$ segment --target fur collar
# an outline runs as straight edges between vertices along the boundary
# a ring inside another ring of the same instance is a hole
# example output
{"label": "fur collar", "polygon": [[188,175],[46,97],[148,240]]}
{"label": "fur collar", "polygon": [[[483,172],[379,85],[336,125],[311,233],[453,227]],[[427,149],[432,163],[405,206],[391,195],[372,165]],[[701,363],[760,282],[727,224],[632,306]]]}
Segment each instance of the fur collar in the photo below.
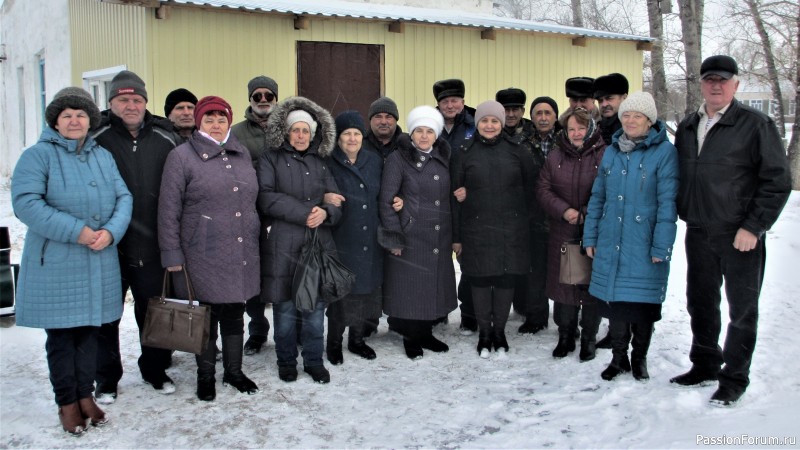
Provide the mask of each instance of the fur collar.
{"label": "fur collar", "polygon": [[286,138],[288,131],[286,124],[286,118],[291,111],[301,109],[309,113],[318,123],[316,134],[308,150],[315,151],[322,157],[329,156],[336,142],[336,134],[335,123],[330,113],[314,102],[306,98],[297,96],[288,98],[276,105],[271,112],[267,123],[266,136],[267,148],[272,150],[280,148]]}

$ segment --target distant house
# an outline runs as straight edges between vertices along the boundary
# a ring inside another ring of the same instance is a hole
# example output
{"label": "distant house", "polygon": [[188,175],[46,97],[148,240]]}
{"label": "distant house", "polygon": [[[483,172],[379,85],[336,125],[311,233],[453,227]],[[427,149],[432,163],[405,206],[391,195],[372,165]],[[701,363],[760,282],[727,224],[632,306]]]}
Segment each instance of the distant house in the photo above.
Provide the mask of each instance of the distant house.
{"label": "distant house", "polygon": [[[756,74],[740,74],[739,78],[740,84],[736,96],[741,102],[774,117],[776,113],[777,103],[774,98],[770,84],[763,77]],[[794,122],[796,113],[795,93],[795,89],[790,81],[786,80],[781,83],[781,92],[783,97],[784,109],[784,119],[785,123],[790,124]]]}
{"label": "distant house", "polygon": [[396,100],[402,116],[418,104],[435,104],[431,85],[440,78],[461,78],[466,82],[468,106],[494,97],[495,91],[512,86],[524,89],[531,100],[538,95],[552,95],[566,109],[563,83],[566,78],[621,72],[629,78],[632,90],[641,89],[643,52],[650,47],[651,38],[496,17],[482,11],[492,10],[488,0],[471,0],[463,8],[464,0],[421,1],[405,0],[416,5],[428,3],[447,10],[393,4],[334,0],[293,1],[289,0],[5,0],[0,7],[0,42],[4,50],[0,62],[1,102],[0,117],[4,131],[0,136],[0,174],[9,174],[22,149],[35,143],[42,129],[44,108],[58,90],[72,84],[89,89],[102,110],[107,107],[107,82],[122,69],[134,70],[146,81],[149,98],[148,110],[162,116],[164,97],[173,89],[184,86],[199,96],[218,94],[231,102],[237,122],[248,104],[246,84],[253,76],[267,74],[279,82],[279,99],[304,94],[335,113],[354,108],[364,113],[373,99],[385,94]]}

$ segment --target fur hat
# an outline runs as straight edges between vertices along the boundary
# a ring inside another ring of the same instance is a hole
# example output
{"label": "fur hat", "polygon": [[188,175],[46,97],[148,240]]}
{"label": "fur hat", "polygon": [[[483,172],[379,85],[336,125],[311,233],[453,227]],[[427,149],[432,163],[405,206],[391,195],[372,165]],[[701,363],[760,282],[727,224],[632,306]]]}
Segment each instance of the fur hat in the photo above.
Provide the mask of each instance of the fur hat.
{"label": "fur hat", "polygon": [[414,129],[420,126],[424,126],[430,128],[434,131],[436,137],[439,137],[444,126],[444,119],[440,112],[431,106],[423,105],[412,109],[409,113],[406,121],[409,128],[409,134],[413,133]]}
{"label": "fur hat", "polygon": [[168,94],[165,100],[164,110],[167,117],[171,114],[172,110],[181,102],[188,102],[196,105],[198,101],[197,97],[193,93],[188,90],[184,88],[179,88],[174,90]]}
{"label": "fur hat", "polygon": [[195,126],[199,128],[203,117],[205,114],[215,111],[223,113],[226,117],[230,126],[232,123],[232,109],[228,102],[222,98],[217,96],[205,96],[196,104],[194,112]]}
{"label": "fur hat", "polygon": [[618,115],[621,120],[624,113],[630,111],[639,112],[647,116],[651,123],[655,124],[658,118],[655,101],[650,93],[642,91],[638,91],[629,95],[620,105]]}
{"label": "fur hat", "polygon": [[498,101],[489,100],[482,103],[477,106],[474,118],[476,124],[480,122],[481,119],[487,116],[493,116],[499,119],[502,125],[505,126],[505,107]]}
{"label": "fur hat", "polygon": [[526,103],[526,94],[523,90],[516,88],[509,88],[507,89],[501,90],[496,93],[495,100],[503,105],[503,107],[525,107]]}
{"label": "fur hat", "polygon": [[295,123],[300,122],[304,122],[309,125],[311,134],[312,141],[315,135],[318,124],[309,113],[301,109],[297,109],[292,111],[287,115],[286,122],[287,133]]}
{"label": "fur hat", "polygon": [[565,85],[565,95],[569,98],[592,98],[594,91],[593,87],[594,79],[589,77],[573,77],[566,80]]}
{"label": "fur hat", "polygon": [[550,97],[545,96],[541,96],[534,99],[531,106],[530,113],[533,118],[533,112],[536,106],[541,103],[545,103],[551,106],[555,114],[555,118],[559,116],[559,111],[558,106],[555,100]]}
{"label": "fur hat", "polygon": [[340,113],[335,119],[337,139],[345,130],[353,128],[359,130],[364,136],[366,132],[365,124],[359,112],[354,110],[351,110]]}
{"label": "fur hat", "polygon": [[46,107],[45,114],[46,122],[51,128],[55,129],[59,115],[64,109],[68,108],[85,111],[90,120],[90,129],[98,127],[101,118],[99,109],[89,93],[83,89],[78,87],[68,87],[59,91],[54,97],[50,104]]}
{"label": "fur hat", "polygon": [[275,96],[277,100],[278,96],[278,85],[276,81],[271,78],[261,75],[263,76],[258,76],[249,81],[248,86],[248,101],[252,96],[254,91],[259,88],[264,88],[269,89]]}
{"label": "fur hat", "polygon": [[595,79],[593,85],[594,92],[593,97],[596,99],[610,95],[620,95],[627,94],[629,89],[629,84],[627,78],[623,75],[619,73],[612,73],[607,75],[601,76]]}
{"label": "fur hat", "polygon": [[147,101],[148,99],[144,81],[136,74],[134,72],[123,70],[112,78],[109,88],[108,101],[119,95],[128,94],[137,94],[142,96]]}
{"label": "fur hat", "polygon": [[386,113],[391,115],[396,119],[394,120],[399,120],[399,115],[398,108],[395,102],[390,98],[384,96],[374,101],[370,106],[368,113],[368,121],[375,115],[381,113]]}
{"label": "fur hat", "polygon": [[464,98],[465,94],[465,85],[463,81],[459,79],[448,79],[437,81],[433,86],[433,93],[436,100],[438,102],[447,97],[454,96]]}

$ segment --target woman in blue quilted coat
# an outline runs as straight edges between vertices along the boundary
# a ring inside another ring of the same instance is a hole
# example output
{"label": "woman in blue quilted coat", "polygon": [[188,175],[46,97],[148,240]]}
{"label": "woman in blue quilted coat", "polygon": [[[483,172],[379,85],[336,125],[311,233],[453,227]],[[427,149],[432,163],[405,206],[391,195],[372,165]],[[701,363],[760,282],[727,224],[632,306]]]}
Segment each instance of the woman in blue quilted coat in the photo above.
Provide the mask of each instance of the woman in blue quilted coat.
{"label": "woman in blue quilted coat", "polygon": [[[649,93],[637,92],[630,95],[622,102],[618,113],[623,127],[612,136],[612,145],[606,149],[590,198],[584,232],[584,244],[588,255],[594,258],[589,293],[598,299],[598,309],[601,315],[608,318],[613,357],[611,363],[601,374],[603,379],[610,380],[623,372],[632,371],[637,380],[648,380],[646,359],[653,331],[653,323],[661,319],[661,306],[665,298],[671,257],[676,233],[676,200],[679,172],[676,148],[667,140],[665,123],[657,119],[655,102]],[[631,360],[628,359],[628,343],[632,343]]]}
{"label": "woman in blue quilted coat", "polygon": [[12,180],[12,202],[15,215],[28,226],[20,269],[16,314],[16,325],[46,329],[46,350],[50,376],[63,430],[74,435],[81,435],[86,429],[86,418],[95,426],[108,422],[106,414],[97,406],[93,398],[98,330],[101,325],[119,319],[122,313],[120,268],[115,246],[123,237],[131,218],[132,197],[121,177],[111,154],[88,136],[89,129],[100,122],[100,113],[88,92],[79,88],[66,88],[57,93],[45,112],[47,125],[37,144],[24,151],[15,168]]}

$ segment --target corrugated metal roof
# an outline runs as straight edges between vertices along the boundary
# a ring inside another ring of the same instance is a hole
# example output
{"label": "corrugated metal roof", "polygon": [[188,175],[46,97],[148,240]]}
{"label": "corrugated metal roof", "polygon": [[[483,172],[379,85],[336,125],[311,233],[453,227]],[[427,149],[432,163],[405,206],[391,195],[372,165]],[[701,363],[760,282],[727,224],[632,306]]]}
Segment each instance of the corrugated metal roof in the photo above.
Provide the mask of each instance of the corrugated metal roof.
{"label": "corrugated metal roof", "polygon": [[287,14],[358,18],[378,20],[416,22],[479,28],[490,28],[560,34],[610,39],[641,41],[654,41],[651,37],[608,32],[529,21],[477,14],[454,10],[445,10],[393,5],[325,0],[292,1],[286,0],[252,0],[246,1],[224,0],[171,0],[166,4],[182,4]]}

